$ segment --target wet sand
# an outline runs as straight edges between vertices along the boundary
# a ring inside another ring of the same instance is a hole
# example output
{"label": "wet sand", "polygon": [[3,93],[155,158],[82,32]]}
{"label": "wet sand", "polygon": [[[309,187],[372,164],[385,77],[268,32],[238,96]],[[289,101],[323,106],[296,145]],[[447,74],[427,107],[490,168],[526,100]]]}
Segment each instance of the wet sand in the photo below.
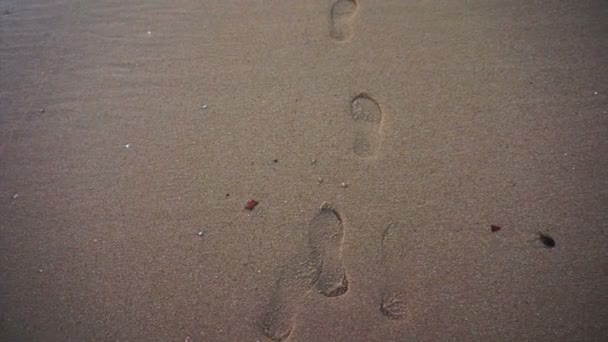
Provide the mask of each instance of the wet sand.
{"label": "wet sand", "polygon": [[[382,341],[524,341],[600,341],[608,336],[608,222],[608,5],[603,1],[323,1],[124,1],[13,0],[0,2],[0,341]],[[539,240],[540,231],[555,239],[552,249]],[[252,211],[243,208],[251,198],[260,202]]]}

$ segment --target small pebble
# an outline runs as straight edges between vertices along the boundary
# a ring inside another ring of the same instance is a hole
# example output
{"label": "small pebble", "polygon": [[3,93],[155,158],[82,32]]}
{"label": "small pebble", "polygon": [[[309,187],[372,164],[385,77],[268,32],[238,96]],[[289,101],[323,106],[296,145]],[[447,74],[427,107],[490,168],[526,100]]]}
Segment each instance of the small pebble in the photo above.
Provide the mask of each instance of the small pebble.
{"label": "small pebble", "polygon": [[343,188],[347,188],[349,185],[348,183],[344,182],[343,182],[339,185]]}
{"label": "small pebble", "polygon": [[147,31],[147,34],[150,35],[153,33],[151,31]]}
{"label": "small pebble", "polygon": [[19,196],[18,192],[17,194],[16,192],[12,197],[13,199],[17,199]]}
{"label": "small pebble", "polygon": [[201,231],[199,231],[198,234],[199,237],[201,237],[205,234]]}
{"label": "small pebble", "polygon": [[556,246],[555,240],[551,237],[542,233],[541,232],[539,237],[540,241],[548,248],[552,248]]}
{"label": "small pebble", "polygon": [[598,92],[596,91],[594,91],[594,95],[598,95]]}
{"label": "small pebble", "polygon": [[125,144],[124,147],[128,149],[129,149],[131,145],[129,144]]}
{"label": "small pebble", "polygon": [[208,104],[207,106],[206,104],[202,106],[202,109],[207,109],[208,108]]}
{"label": "small pebble", "polygon": [[324,178],[318,177],[318,181],[317,179],[318,184],[322,184],[324,180],[322,179]]}
{"label": "small pebble", "polygon": [[45,111],[44,107],[43,109],[42,107],[39,111],[40,113],[44,113]]}

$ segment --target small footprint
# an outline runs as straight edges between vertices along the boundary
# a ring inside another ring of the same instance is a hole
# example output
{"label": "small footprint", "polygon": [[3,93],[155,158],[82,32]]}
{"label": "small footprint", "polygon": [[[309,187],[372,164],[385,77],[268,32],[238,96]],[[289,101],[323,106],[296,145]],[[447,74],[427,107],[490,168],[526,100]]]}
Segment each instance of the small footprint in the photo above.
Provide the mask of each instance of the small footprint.
{"label": "small footprint", "polygon": [[[404,254],[408,251],[405,251],[403,242],[405,238],[406,226],[400,222],[392,221],[386,228],[383,234],[381,252],[381,261],[384,272],[385,282],[381,290],[381,295],[380,312],[386,317],[393,320],[402,320],[407,318],[410,314],[408,306],[401,292],[403,287],[400,276],[400,268]],[[397,272],[397,276],[393,275]]]}
{"label": "small footprint", "polygon": [[358,10],[358,4],[356,0],[337,0],[331,8],[331,25],[330,36],[339,41],[349,40],[352,36],[352,22]]}
{"label": "small footprint", "polygon": [[354,135],[353,150],[356,155],[363,158],[368,158],[376,155],[380,142],[380,134],[383,118],[383,114],[378,102],[365,93],[361,93],[352,100],[351,107],[351,114],[354,124]]}

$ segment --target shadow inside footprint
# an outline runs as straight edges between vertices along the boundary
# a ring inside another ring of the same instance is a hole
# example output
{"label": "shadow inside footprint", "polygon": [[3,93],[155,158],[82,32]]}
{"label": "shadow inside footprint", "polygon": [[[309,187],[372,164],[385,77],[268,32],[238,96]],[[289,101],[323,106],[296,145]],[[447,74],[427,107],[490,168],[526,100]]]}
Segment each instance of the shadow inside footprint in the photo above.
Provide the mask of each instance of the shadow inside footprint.
{"label": "shadow inside footprint", "polygon": [[331,25],[330,36],[339,41],[343,41],[352,37],[352,21],[355,16],[358,9],[358,5],[356,0],[337,0],[331,8]]}
{"label": "shadow inside footprint", "polygon": [[348,289],[348,281],[346,276],[345,274],[343,278],[340,282],[334,283],[336,282],[327,282],[330,286],[324,287],[326,288],[320,287],[319,286],[319,291],[323,294],[328,297],[337,297],[342,295],[346,293]]}

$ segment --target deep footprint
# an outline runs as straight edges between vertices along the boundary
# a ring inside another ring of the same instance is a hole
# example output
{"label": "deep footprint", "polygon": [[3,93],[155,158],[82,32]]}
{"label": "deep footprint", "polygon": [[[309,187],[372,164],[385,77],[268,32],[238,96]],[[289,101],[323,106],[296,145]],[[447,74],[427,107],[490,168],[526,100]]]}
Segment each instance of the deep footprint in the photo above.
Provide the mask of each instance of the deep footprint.
{"label": "deep footprint", "polygon": [[405,301],[401,293],[402,284],[398,281],[400,277],[397,277],[397,283],[392,283],[397,268],[396,265],[400,265],[406,252],[403,245],[406,228],[403,223],[394,221],[388,224],[383,234],[381,250],[381,261],[384,272],[384,276],[385,282],[381,290],[381,302],[379,308],[381,313],[386,317],[393,320],[401,320],[406,319],[409,315],[409,310]]}
{"label": "deep footprint", "polygon": [[331,8],[331,25],[330,36],[339,41],[349,40],[352,36],[352,22],[358,10],[358,5],[356,0],[337,0]]}
{"label": "deep footprint", "polygon": [[274,341],[283,341],[287,339],[292,332],[297,314],[303,303],[306,296],[311,290],[318,279],[319,275],[319,269],[318,265],[312,264],[308,254],[302,254],[295,257],[282,271],[276,283],[275,288],[265,315],[261,323],[264,334],[270,339]]}
{"label": "deep footprint", "polygon": [[328,297],[336,297],[345,294],[348,290],[348,281],[346,272],[341,258],[344,233],[344,229],[341,216],[331,204],[324,202],[321,207],[319,212],[310,223],[309,228],[309,246],[313,262],[313,264],[318,265],[319,277],[316,283],[316,286],[320,293]]}
{"label": "deep footprint", "polygon": [[354,134],[353,151],[358,157],[366,158],[375,156],[379,147],[380,141],[380,134],[383,118],[383,114],[378,102],[365,93],[361,93],[352,100],[351,107],[351,114],[354,124]]}

